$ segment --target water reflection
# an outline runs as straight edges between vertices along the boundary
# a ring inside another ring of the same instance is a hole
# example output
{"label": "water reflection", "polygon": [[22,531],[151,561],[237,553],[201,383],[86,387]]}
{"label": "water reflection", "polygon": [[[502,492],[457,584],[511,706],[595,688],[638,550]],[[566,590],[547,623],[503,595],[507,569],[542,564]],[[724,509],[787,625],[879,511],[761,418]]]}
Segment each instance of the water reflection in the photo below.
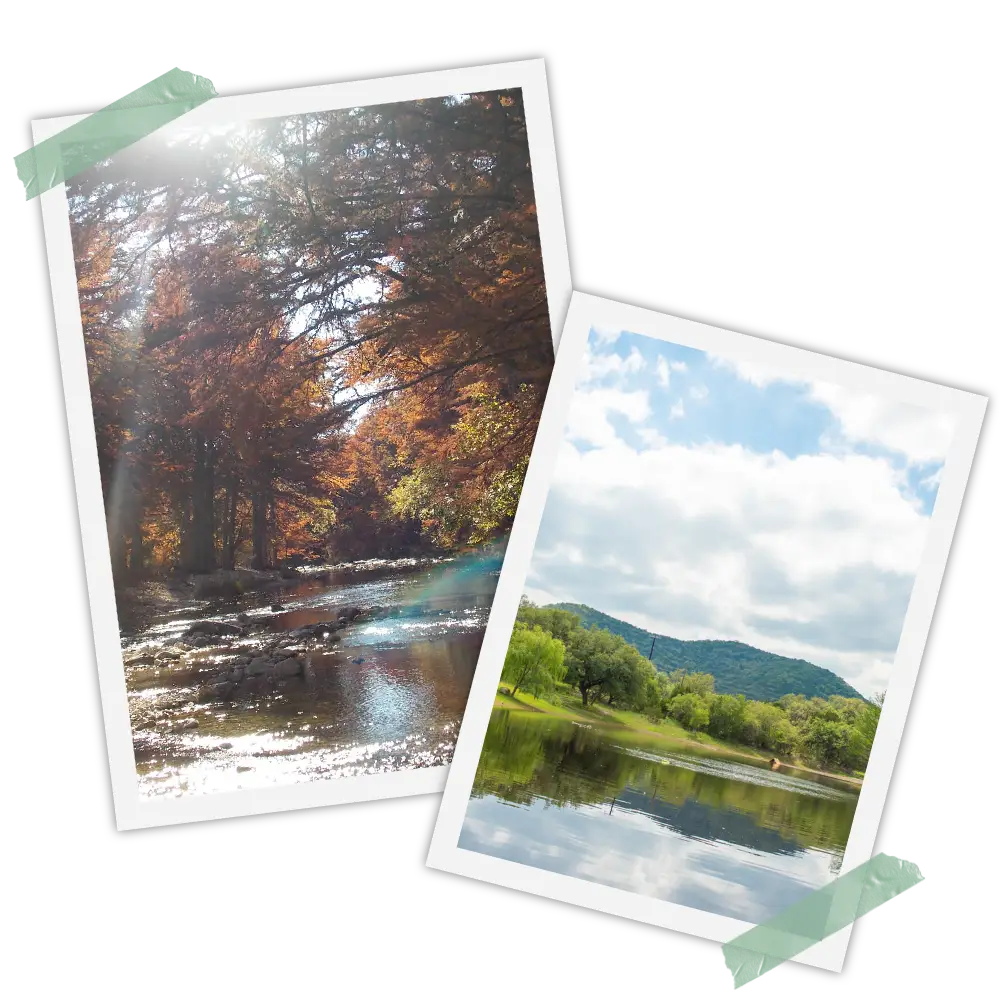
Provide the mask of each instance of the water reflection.
{"label": "water reflection", "polygon": [[[497,561],[477,559],[387,570],[379,567],[359,574],[341,571],[289,582],[280,594],[250,595],[231,602],[187,602],[168,607],[125,609],[123,645],[135,664],[126,668],[139,786],[145,796],[206,793],[446,764],[451,760],[496,582]],[[154,657],[177,641],[193,621],[235,622],[249,614],[268,623],[264,641],[276,642],[283,633],[329,619],[347,605],[366,612],[327,648],[301,654],[307,666],[302,676],[288,678],[248,700],[203,701],[206,678],[226,668],[226,663],[239,653],[252,654],[261,637],[233,638],[222,651],[192,649],[171,662]],[[148,650],[150,662],[139,662]]]}
{"label": "water reflection", "polygon": [[543,716],[497,710],[491,719],[459,843],[461,848],[752,922],[763,921],[837,876],[857,803],[857,790],[846,783],[813,781],[807,774],[783,774],[725,754],[664,753],[655,746],[623,744],[620,731],[581,726]]}

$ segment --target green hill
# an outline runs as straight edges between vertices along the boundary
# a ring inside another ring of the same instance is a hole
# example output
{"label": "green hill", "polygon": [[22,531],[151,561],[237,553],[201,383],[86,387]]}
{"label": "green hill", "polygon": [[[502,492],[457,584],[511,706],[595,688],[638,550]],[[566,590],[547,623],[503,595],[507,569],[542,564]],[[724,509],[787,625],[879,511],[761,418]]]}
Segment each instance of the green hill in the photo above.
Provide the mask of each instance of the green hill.
{"label": "green hill", "polygon": [[653,646],[652,663],[666,673],[681,667],[689,672],[706,672],[715,676],[715,690],[720,693],[744,694],[747,698],[762,701],[773,701],[785,694],[826,697],[834,695],[857,698],[864,697],[833,672],[800,659],[793,659],[763,651],[739,642],[709,640],[685,641],[649,632],[584,605],[560,603],[551,606],[577,614],[584,625],[600,627],[620,636],[648,657]]}

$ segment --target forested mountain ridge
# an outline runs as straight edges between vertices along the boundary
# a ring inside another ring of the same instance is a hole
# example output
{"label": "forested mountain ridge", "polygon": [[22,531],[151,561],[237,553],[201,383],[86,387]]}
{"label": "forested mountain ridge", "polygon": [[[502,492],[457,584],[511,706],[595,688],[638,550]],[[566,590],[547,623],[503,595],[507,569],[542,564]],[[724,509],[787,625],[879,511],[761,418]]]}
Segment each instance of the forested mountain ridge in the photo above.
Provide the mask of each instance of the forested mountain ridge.
{"label": "forested mountain ridge", "polygon": [[691,672],[704,672],[714,675],[716,693],[741,694],[752,700],[771,702],[786,694],[797,694],[827,698],[834,694],[856,699],[864,697],[832,671],[800,659],[794,659],[766,652],[736,641],[712,640],[685,641],[647,631],[585,605],[570,603],[557,603],[549,606],[578,615],[583,625],[602,628],[622,637],[645,657],[649,657],[658,670],[665,672],[681,669]]}

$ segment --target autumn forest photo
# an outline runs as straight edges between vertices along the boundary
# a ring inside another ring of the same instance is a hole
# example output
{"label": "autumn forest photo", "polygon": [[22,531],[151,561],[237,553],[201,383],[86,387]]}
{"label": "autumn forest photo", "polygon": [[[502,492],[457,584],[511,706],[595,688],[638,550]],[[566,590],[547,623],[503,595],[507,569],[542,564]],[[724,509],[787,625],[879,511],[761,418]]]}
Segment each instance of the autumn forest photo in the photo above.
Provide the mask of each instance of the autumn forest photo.
{"label": "autumn forest photo", "polygon": [[519,89],[303,114],[222,126],[164,129],[72,179],[67,191],[97,448],[140,794],[146,797],[200,794],[449,763],[549,378],[553,352],[524,110]]}

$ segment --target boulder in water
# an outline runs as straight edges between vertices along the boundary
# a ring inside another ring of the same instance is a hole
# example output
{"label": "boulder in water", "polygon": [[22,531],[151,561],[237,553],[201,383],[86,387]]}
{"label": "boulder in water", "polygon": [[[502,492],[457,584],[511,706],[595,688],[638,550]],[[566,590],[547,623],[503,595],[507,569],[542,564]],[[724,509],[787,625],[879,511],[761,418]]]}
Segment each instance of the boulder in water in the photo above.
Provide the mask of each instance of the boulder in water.
{"label": "boulder in water", "polygon": [[297,658],[289,658],[281,661],[275,665],[274,670],[275,677],[280,678],[285,678],[297,676],[302,672],[302,664]]}
{"label": "boulder in water", "polygon": [[207,620],[193,623],[186,631],[185,636],[210,636],[217,637],[242,635],[243,630],[240,626],[218,621]]}
{"label": "boulder in water", "polygon": [[272,665],[271,661],[265,657],[255,657],[246,667],[246,673],[248,677],[260,676],[270,669]]}

